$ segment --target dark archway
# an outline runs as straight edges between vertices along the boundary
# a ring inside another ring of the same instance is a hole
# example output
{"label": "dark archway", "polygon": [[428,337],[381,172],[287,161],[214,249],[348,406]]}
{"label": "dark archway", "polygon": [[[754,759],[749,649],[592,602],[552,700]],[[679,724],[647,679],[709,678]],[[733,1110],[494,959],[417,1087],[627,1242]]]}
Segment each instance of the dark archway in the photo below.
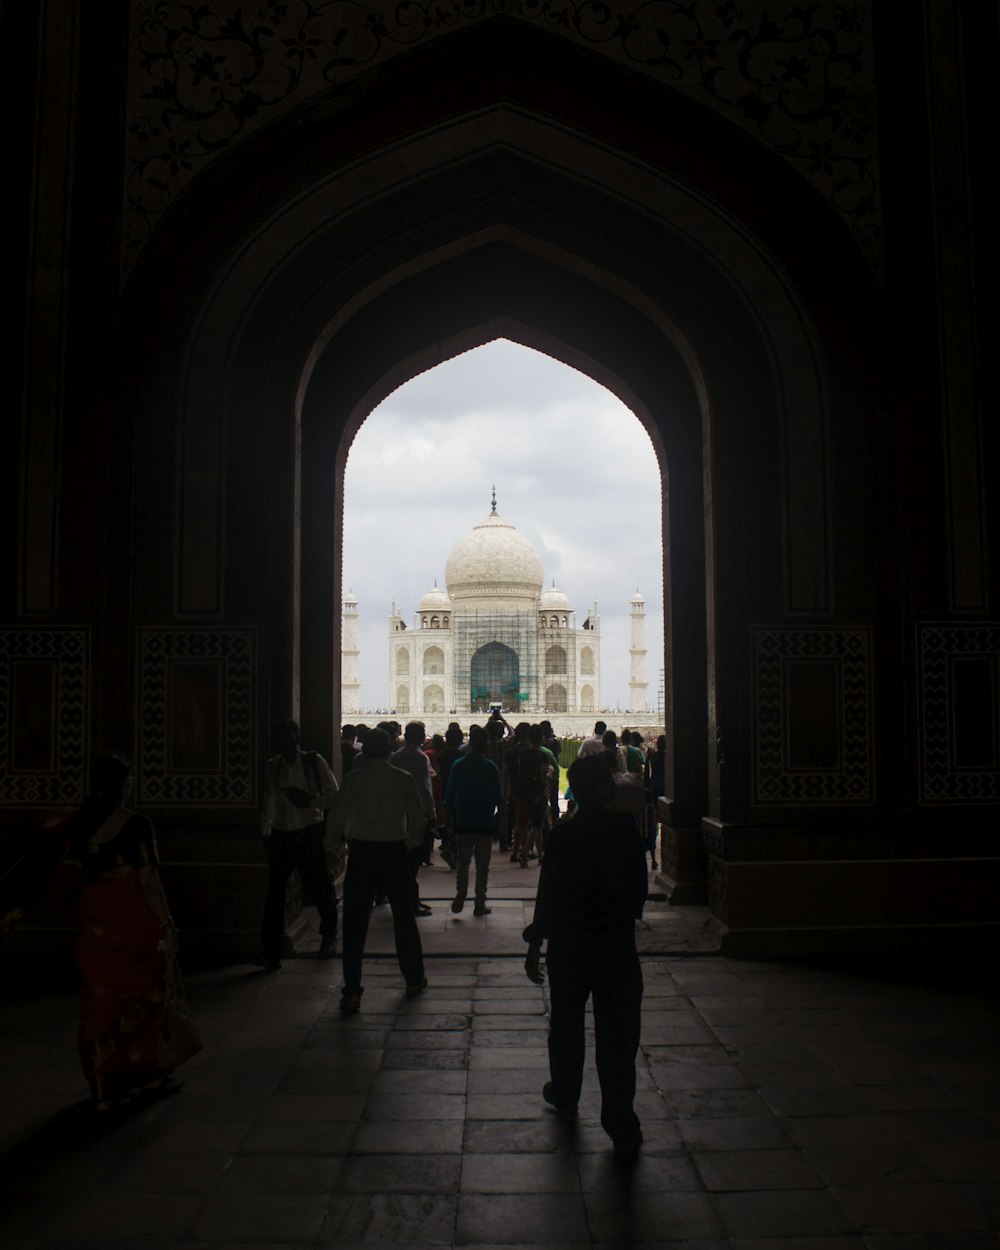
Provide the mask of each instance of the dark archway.
{"label": "dark archway", "polygon": [[[279,708],[299,710],[318,746],[330,749],[339,712],[339,610],[344,466],[353,434],[377,402],[403,381],[458,352],[503,335],[580,369],[623,399],[650,432],[663,480],[664,619],[670,821],[698,839],[703,816],[721,828],[761,820],[794,823],[802,814],[761,803],[752,790],[751,630],[763,624],[873,619],[876,553],[892,532],[874,523],[872,408],[878,395],[871,283],[840,221],[782,162],[716,117],[610,63],[502,26],[398,59],[388,74],[359,79],[350,93],[268,131],[209,175],[174,215],[163,269],[150,248],[136,280],[137,333],[125,354],[142,365],[124,378],[123,410],[136,411],[134,525],[150,564],[134,602],[136,620],[253,621],[260,628],[263,663],[257,708],[266,720]],[[331,109],[350,142],[333,154],[326,136]],[[512,82],[501,54],[518,54],[519,76]],[[419,122],[405,110],[408,92],[421,99]]]}
{"label": "dark archway", "polygon": [[478,648],[471,657],[470,679],[471,683],[471,710],[477,712],[488,711],[492,703],[500,703],[504,711],[516,711],[520,707],[521,681],[519,656],[511,647],[497,641],[492,641]]}

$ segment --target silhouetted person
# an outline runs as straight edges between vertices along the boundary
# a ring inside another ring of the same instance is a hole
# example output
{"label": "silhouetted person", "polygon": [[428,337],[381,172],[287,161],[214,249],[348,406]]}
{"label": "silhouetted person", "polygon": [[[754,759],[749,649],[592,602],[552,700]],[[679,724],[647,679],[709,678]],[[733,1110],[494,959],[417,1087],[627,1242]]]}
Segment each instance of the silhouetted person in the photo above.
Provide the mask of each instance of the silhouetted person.
{"label": "silhouetted person", "polygon": [[472,727],[469,737],[470,750],[452,765],[445,797],[445,806],[456,833],[457,857],[456,895],[450,907],[453,913],[461,913],[467,893],[470,862],[474,854],[476,866],[474,914],[482,917],[492,911],[486,904],[488,880],[496,813],[503,800],[499,771],[494,763],[486,757],[487,731],[480,727]]}
{"label": "silhouetted person", "polygon": [[547,941],[546,966],[549,975],[551,1012],[548,1045],[551,1078],[542,1091],[544,1100],[561,1112],[575,1112],[581,1090],[585,1052],[585,1008],[592,995],[597,1068],[602,1097],[601,1122],[620,1158],[633,1158],[643,1138],[633,1107],[635,1091],[635,1058],[640,1040],[642,977],[635,945],[634,924],[645,902],[647,883],[645,861],[639,838],[630,824],[605,809],[613,794],[613,776],[600,756],[574,761],[568,775],[579,810],[559,822],[551,834],[540,876],[533,921],[523,932],[529,947],[524,970],[537,985],[544,980],[539,964],[542,943]]}
{"label": "silhouetted person", "polygon": [[327,864],[324,845],[325,811],[337,801],[337,784],[327,763],[317,752],[301,752],[299,725],[293,720],[286,720],[280,728],[280,754],[268,760],[265,766],[265,792],[261,815],[261,833],[268,850],[269,879],[262,923],[262,965],[271,971],[281,970],[280,954],[284,927],[286,887],[293,871],[298,871],[303,887],[319,910],[321,940],[319,959],[331,958],[336,952],[337,907],[336,896]]}
{"label": "silhouetted person", "polygon": [[414,721],[407,724],[404,733],[403,745],[389,756],[389,764],[410,773],[417,785],[426,817],[424,834],[419,845],[411,855],[411,867],[413,878],[413,901],[414,911],[417,916],[429,916],[433,910],[419,900],[418,874],[424,855],[427,838],[432,835],[436,820],[430,760],[421,748],[425,740],[425,725],[421,722]]}
{"label": "silhouetted person", "polygon": [[387,732],[376,728],[367,732],[364,743],[365,766],[347,776],[334,815],[330,837],[348,839],[349,853],[344,888],[343,961],[344,979],[340,1008],[345,1015],[359,1011],[363,989],[361,974],[372,901],[380,888],[386,892],[392,912],[397,959],[410,997],[420,993],[426,985],[422,949],[413,906],[411,852],[420,846],[426,821],[424,806],[412,775],[388,763],[390,744]]}

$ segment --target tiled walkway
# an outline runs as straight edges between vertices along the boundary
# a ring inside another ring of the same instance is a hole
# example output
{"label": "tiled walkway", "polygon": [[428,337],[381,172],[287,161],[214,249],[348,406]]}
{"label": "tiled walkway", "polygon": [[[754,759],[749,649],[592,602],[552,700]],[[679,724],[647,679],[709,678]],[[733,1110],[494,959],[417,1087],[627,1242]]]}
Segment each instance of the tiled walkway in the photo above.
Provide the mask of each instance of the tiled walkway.
{"label": "tiled walkway", "polygon": [[340,967],[300,958],[276,976],[238,965],[189,977],[189,986],[206,1046],[185,1070],[185,1091],[102,1134],[95,1131],[74,1053],[75,1004],[72,993],[16,997],[4,1010],[0,1048],[1,1250],[192,1247],[491,1247],[686,1246],[690,1250],[943,1250],[997,1247],[1000,1222],[1000,1015],[983,990],[932,987],[782,964],[727,961],[717,956],[647,958],[638,1105],[647,1141],[634,1168],[616,1164],[599,1126],[592,1062],[578,1123],[569,1126],[544,1108],[538,1093],[546,1074],[546,995],[526,981],[517,958],[459,955],[429,960],[430,987],[422,998],[407,1000],[392,960],[369,961],[363,1012],[345,1021],[336,1010]]}

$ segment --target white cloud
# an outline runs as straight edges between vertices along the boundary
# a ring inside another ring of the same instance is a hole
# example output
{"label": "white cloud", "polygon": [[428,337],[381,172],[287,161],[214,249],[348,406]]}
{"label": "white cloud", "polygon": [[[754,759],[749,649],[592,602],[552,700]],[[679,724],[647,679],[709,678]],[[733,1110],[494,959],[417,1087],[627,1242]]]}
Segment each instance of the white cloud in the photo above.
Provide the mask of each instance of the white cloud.
{"label": "white cloud", "polygon": [[490,511],[490,488],[496,484],[498,511],[535,545],[543,560],[546,578],[570,596],[581,624],[593,599],[598,599],[602,617],[602,696],[606,707],[628,706],[628,602],[638,585],[646,598],[649,696],[655,702],[662,652],[662,570],[659,472],[649,438],[638,421],[619,400],[590,379],[540,353],[500,339],[428,371],[393,393],[367,419],[351,447],[346,473],[344,581],[359,599],[361,701],[365,708],[389,707],[387,617],[394,597],[408,622],[435,577],[442,586],[449,549]]}

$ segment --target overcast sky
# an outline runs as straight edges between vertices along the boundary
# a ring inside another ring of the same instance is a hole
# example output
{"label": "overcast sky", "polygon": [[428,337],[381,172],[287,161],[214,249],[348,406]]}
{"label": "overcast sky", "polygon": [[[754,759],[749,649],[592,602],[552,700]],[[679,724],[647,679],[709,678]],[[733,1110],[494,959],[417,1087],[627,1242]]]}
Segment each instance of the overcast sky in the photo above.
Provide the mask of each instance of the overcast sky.
{"label": "overcast sky", "polygon": [[546,588],[553,583],[569,597],[581,626],[595,597],[601,613],[601,697],[605,709],[628,707],[628,602],[638,586],[646,599],[649,701],[655,708],[662,657],[662,570],[659,473],[650,440],[637,419],[616,397],[586,376],[538,352],[499,339],[438,366],[401,387],[370,414],[351,448],[346,471],[344,586],[359,598],[361,706],[367,710],[389,707],[387,618],[394,598],[409,628],[421,596],[437,581],[443,588],[445,563],[452,546],[489,514],[491,485],[496,484],[498,513],[532,542],[543,560]]}

